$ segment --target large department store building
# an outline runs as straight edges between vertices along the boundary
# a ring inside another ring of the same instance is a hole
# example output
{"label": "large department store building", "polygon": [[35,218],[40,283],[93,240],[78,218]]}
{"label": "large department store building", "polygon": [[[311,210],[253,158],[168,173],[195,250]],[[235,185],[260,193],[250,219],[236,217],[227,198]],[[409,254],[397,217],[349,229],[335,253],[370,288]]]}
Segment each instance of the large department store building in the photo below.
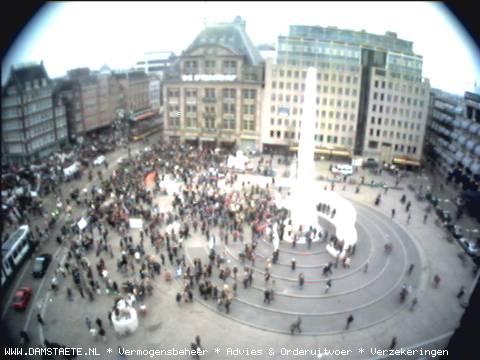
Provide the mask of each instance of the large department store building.
{"label": "large department store building", "polygon": [[317,88],[315,129],[316,153],[327,157],[336,156],[348,158],[359,156],[387,162],[394,162],[416,166],[421,159],[427,116],[429,92],[429,82],[422,77],[422,57],[413,52],[412,43],[398,38],[396,34],[389,32],[382,36],[360,31],[343,30],[331,27],[305,26],[291,26],[289,36],[279,36],[275,58],[266,60],[265,71],[265,87],[262,114],[262,141],[264,150],[295,151],[298,144],[306,71],[309,66],[317,67]]}
{"label": "large department store building", "polygon": [[176,60],[170,71],[165,73],[164,84],[164,134],[167,140],[208,147],[235,147],[247,151],[261,149],[260,124],[262,91],[264,66],[262,57],[246,33],[244,21],[238,17],[232,22],[206,27],[193,42]]}

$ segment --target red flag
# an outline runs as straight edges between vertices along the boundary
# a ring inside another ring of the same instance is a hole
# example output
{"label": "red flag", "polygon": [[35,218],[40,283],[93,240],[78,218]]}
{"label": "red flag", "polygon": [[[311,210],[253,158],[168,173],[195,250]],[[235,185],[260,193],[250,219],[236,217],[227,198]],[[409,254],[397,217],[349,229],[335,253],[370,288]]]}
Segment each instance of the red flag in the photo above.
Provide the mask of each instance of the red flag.
{"label": "red flag", "polygon": [[151,171],[153,172],[148,173],[145,178],[144,180],[144,184],[147,188],[154,185],[156,178],[157,175],[155,171]]}

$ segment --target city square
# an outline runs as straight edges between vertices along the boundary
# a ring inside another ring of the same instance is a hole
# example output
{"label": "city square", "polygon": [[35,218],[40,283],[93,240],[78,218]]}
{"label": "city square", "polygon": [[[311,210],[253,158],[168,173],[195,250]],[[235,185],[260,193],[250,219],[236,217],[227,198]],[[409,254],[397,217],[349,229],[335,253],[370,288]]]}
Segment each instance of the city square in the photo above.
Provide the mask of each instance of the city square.
{"label": "city square", "polygon": [[[475,345],[464,336],[475,326],[480,270],[480,88],[464,76],[478,75],[480,57],[457,30],[449,48],[455,55],[468,48],[470,58],[457,56],[456,84],[446,71],[436,72],[432,60],[440,64],[438,43],[426,44],[413,25],[437,39],[452,33],[454,16],[441,4],[398,4],[398,13],[411,15],[411,27],[385,16],[376,16],[383,30],[350,22],[369,8],[376,14],[392,14],[384,5],[352,4],[342,10],[323,3],[279,5],[266,28],[265,21],[271,5],[221,2],[217,4],[190,3],[188,12],[171,4],[118,4],[114,17],[101,7],[72,3],[47,4],[39,14],[56,14],[32,42],[53,52],[26,56],[13,46],[2,65],[2,142],[1,229],[2,244],[0,313],[2,358],[37,359],[133,359],[170,357],[177,359],[303,359],[324,358],[347,359],[473,359]],[[96,36],[72,32],[85,16]],[[94,66],[69,46],[75,41],[84,55],[98,57]],[[61,56],[53,53],[59,43],[65,44]],[[171,40],[172,28],[185,28]],[[40,44],[57,39],[55,47]],[[54,60],[63,64],[52,72]],[[58,41],[58,34],[70,39]]]}
{"label": "city square", "polygon": [[[99,318],[106,324],[115,297],[125,295],[123,291],[106,293],[108,287],[100,280],[100,291],[93,294],[94,300],[81,296],[68,271],[65,278],[56,271],[68,261],[69,242],[79,235],[64,236],[61,247],[54,241],[69,213],[61,212],[58,225],[41,246],[40,252],[50,252],[55,256],[49,271],[42,282],[34,284],[36,295],[31,309],[24,314],[2,313],[12,333],[18,333],[25,324],[32,343],[41,343],[46,340],[68,346],[97,347],[102,355],[108,358],[107,348],[149,349],[188,348],[195,336],[200,336],[203,348],[210,351],[203,356],[223,358],[214,348],[267,353],[266,343],[280,359],[283,350],[320,348],[352,350],[351,358],[374,358],[369,348],[388,349],[392,338],[396,336],[402,348],[442,349],[464,311],[456,296],[461,285],[468,289],[475,281],[472,273],[474,265],[469,258],[464,266],[458,257],[458,244],[448,242],[443,229],[435,225],[433,215],[423,224],[426,203],[414,200],[406,186],[416,175],[402,179],[395,190],[396,177],[389,174],[375,175],[361,170],[352,177],[359,181],[363,175],[366,183],[384,184],[388,188],[361,185],[358,194],[356,184],[332,182],[327,162],[315,162],[317,175],[316,186],[320,189],[331,189],[350,201],[357,211],[358,247],[348,268],[341,261],[332,267],[332,274],[323,274],[324,265],[336,260],[326,252],[326,241],[296,244],[280,242],[278,260],[272,265],[273,243],[265,236],[259,234],[254,265],[247,259],[242,261],[239,255],[255,236],[247,225],[242,233],[243,241],[235,240],[233,234],[214,226],[209,229],[218,241],[213,249],[224,257],[221,267],[238,268],[238,288],[228,311],[210,296],[205,300],[194,285],[192,304],[185,295],[177,304],[175,295],[184,291],[186,266],[193,269],[195,258],[207,264],[211,247],[200,225],[193,231],[193,222],[184,220],[190,227],[190,235],[182,241],[182,249],[178,249],[178,259],[185,258],[182,275],[174,275],[178,268],[168,260],[165,243],[158,250],[167,258],[158,275],[151,278],[152,293],[136,303],[139,327],[129,335],[116,335],[112,324],[105,325],[107,333],[105,340],[93,339],[84,321]],[[93,235],[95,247],[84,254],[92,268],[102,257],[110,278],[120,285],[127,281],[140,282],[138,262],[134,262],[137,271],[118,272],[117,262],[122,251],[119,246],[119,234],[111,230],[107,241],[113,252],[113,258],[106,252],[95,255],[100,237],[95,228]],[[273,177],[244,173],[236,174],[236,184],[249,190],[258,186],[263,191],[280,187],[290,166],[279,164],[283,157],[261,156],[270,162],[277,176]],[[59,187],[65,202],[71,189],[98,186],[98,179],[88,183],[84,177]],[[166,212],[178,213],[172,208],[173,195],[154,195],[152,206]],[[102,170],[104,178],[118,166],[118,159],[127,154],[124,148],[107,155],[108,169]],[[220,277],[215,258],[211,279],[220,290],[226,284],[232,289],[234,281],[232,273],[225,282]],[[403,194],[412,199],[413,220],[407,225],[407,215],[400,201]],[[140,160],[146,144],[132,144],[133,163]],[[244,289],[244,266],[254,269],[253,284]],[[143,260],[151,255],[160,258],[146,235]],[[301,333],[291,336],[290,325],[301,316]],[[264,289],[270,287],[275,282],[273,299],[267,304],[264,300]],[[16,284],[31,283],[28,266]],[[406,283],[412,290],[403,303],[400,298],[401,289]],[[86,208],[77,206],[70,217],[78,220]],[[135,245],[140,242],[139,230],[128,231]],[[435,273],[442,278],[438,290],[431,286]],[[44,200],[56,208],[58,199],[52,194]],[[50,281],[54,275],[58,280],[58,291],[51,290]],[[306,276],[303,288],[299,287],[297,277],[301,272]],[[265,270],[270,263],[271,280],[265,281]],[[36,312],[41,313],[45,325],[38,325]],[[347,330],[347,318],[351,313],[355,318]],[[373,200],[382,193],[381,203],[376,207]],[[393,220],[389,213],[393,207],[398,211]],[[292,257],[297,261],[295,270],[290,269]],[[392,243],[391,253],[386,253],[386,243]],[[326,282],[332,279],[331,289],[326,292]],[[73,291],[72,299],[68,300],[67,287]],[[168,227],[164,224],[158,227],[161,234]],[[32,220],[32,224],[42,223],[42,218]],[[142,316],[141,304],[146,306],[146,314]],[[413,298],[418,299],[418,304],[412,309]],[[357,353],[361,347],[367,349],[365,354]],[[257,156],[252,159],[257,164],[261,158]],[[409,272],[409,265],[414,263],[414,270]],[[164,276],[171,273],[171,281]],[[224,175],[229,180],[231,172]]]}

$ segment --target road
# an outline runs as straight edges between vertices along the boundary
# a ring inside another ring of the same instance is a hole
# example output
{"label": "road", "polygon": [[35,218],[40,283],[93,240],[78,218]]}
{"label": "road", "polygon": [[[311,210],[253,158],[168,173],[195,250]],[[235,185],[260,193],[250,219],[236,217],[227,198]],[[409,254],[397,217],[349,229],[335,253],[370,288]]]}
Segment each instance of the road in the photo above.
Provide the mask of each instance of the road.
{"label": "road", "polygon": [[[65,221],[67,216],[65,212],[61,212],[55,228],[51,231],[47,240],[41,243],[31,259],[27,260],[19,270],[15,279],[11,282],[2,297],[1,312],[1,322],[8,325],[9,333],[14,337],[18,336],[21,330],[25,330],[33,343],[44,343],[43,331],[37,320],[37,313],[44,315],[49,302],[55,296],[50,289],[50,283],[55,274],[55,270],[59,264],[63,263],[66,257],[67,251],[65,246],[59,246],[55,240],[60,233],[60,229]],[[83,189],[98,185],[99,181],[95,169],[101,170],[104,176],[109,176],[116,167],[119,160],[128,157],[128,151],[126,147],[121,147],[105,156],[108,163],[108,170],[103,165],[93,169],[94,177],[92,182],[88,181],[87,172],[84,173],[81,179],[70,181],[61,185],[61,191],[64,197],[68,196],[71,190],[76,188]],[[33,295],[27,308],[24,312],[15,312],[12,307],[12,301],[16,290],[22,287],[32,287]],[[49,253],[54,256],[45,275],[40,279],[33,278],[32,273],[33,260],[37,254]],[[50,213],[56,206],[57,201],[54,194],[42,198],[46,214]],[[130,144],[132,155],[143,149],[146,145],[140,142]],[[36,217],[32,219],[32,230],[36,226],[43,230],[44,219]],[[83,207],[74,207],[72,217],[77,218],[86,211]],[[156,134],[149,138],[151,142],[158,141],[161,134]],[[63,277],[58,275],[59,286],[61,289]]]}

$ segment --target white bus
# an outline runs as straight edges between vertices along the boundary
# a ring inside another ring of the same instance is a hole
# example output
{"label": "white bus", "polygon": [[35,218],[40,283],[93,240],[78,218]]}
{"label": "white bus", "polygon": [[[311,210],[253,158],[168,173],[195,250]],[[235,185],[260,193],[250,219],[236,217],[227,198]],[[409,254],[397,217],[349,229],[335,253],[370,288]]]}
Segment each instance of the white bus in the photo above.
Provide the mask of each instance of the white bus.
{"label": "white bus", "polygon": [[2,288],[11,278],[13,278],[17,270],[23,263],[28,256],[33,250],[35,245],[28,225],[23,225],[10,235],[6,242],[2,244],[1,276],[1,284]]}

